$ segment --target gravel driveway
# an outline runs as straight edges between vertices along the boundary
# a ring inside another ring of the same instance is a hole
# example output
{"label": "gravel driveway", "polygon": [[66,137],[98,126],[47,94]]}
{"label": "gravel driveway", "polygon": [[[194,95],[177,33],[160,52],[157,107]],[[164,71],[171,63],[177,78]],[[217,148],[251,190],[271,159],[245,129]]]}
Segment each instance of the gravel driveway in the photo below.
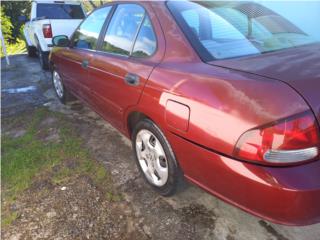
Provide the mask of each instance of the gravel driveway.
{"label": "gravel driveway", "polygon": [[[290,239],[295,240],[320,240],[320,224],[304,227],[287,227],[270,223],[250,215],[206,193],[197,187],[186,184],[185,189],[173,197],[165,198],[159,196],[149,188],[139,175],[132,156],[130,142],[96,114],[79,102],[66,106],[61,105],[56,98],[51,86],[50,73],[41,70],[38,61],[23,55],[11,56],[12,66],[6,67],[2,59],[2,68],[1,72],[2,84],[1,88],[2,92],[2,119],[14,116],[18,116],[23,112],[42,106],[47,107],[50,111],[64,113],[72,123],[77,124],[78,131],[86,146],[95,159],[103,163],[107,171],[111,173],[114,186],[124,196],[125,200],[122,205],[114,214],[125,215],[125,211],[131,211],[134,217],[133,222],[133,228],[138,228],[140,232],[135,239],[162,239],[166,240],[175,239],[207,239],[248,240],[252,239],[267,240],[275,239],[280,240]],[[58,236],[59,228],[44,238],[54,239]],[[7,234],[8,239],[16,239],[23,238],[22,234],[14,235]],[[49,225],[52,216],[48,212],[46,221]],[[99,236],[100,229],[96,229],[95,236]],[[15,227],[15,232],[23,230]],[[80,239],[91,238],[84,235]],[[121,231],[129,231],[127,227]],[[58,196],[56,202],[60,201]]]}

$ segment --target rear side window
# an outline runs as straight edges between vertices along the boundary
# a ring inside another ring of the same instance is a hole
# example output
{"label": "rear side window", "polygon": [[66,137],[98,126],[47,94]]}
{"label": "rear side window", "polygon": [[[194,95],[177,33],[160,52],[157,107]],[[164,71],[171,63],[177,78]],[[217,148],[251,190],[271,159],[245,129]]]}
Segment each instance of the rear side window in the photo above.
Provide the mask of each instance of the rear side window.
{"label": "rear side window", "polygon": [[37,18],[41,18],[54,19],[83,19],[85,16],[83,11],[80,5],[70,4],[52,4],[38,3],[37,6]]}
{"label": "rear side window", "polygon": [[120,4],[117,8],[107,30],[103,43],[102,48],[103,51],[108,52],[115,54],[125,55],[129,56],[131,52],[136,35],[142,22],[144,18],[145,13],[144,9],[140,6],[136,4]]}
{"label": "rear side window", "polygon": [[78,48],[89,49],[95,49],[96,47],[100,32],[107,17],[111,9],[111,5],[110,7],[101,8],[95,11],[86,18],[74,34],[73,41],[73,46]]}
{"label": "rear side window", "polygon": [[184,19],[187,23],[195,35],[199,36],[200,29],[200,25],[199,16],[194,10],[187,10],[183,12],[182,11],[182,15]]}
{"label": "rear side window", "polygon": [[138,35],[133,49],[132,56],[137,57],[147,57],[152,56],[156,49],[156,37],[150,20],[148,16],[146,15],[143,23],[141,27]]}

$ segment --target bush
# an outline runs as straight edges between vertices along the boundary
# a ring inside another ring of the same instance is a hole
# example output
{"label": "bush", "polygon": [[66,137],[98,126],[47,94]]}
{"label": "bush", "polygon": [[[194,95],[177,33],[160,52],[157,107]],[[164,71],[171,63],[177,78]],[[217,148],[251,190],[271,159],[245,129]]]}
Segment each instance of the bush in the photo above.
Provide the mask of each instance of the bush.
{"label": "bush", "polygon": [[1,5],[1,28],[3,36],[5,40],[5,42],[8,42],[13,40],[12,33],[13,26],[11,22],[9,17],[7,15],[6,16],[3,8]]}
{"label": "bush", "polygon": [[[4,13],[10,21],[12,26],[11,29],[11,36],[8,40],[9,43],[17,43],[19,38],[20,40],[22,37],[20,33],[20,30],[22,23],[19,22],[18,19],[19,16],[23,15],[27,16],[30,12],[31,6],[31,2],[30,0],[28,1],[1,1],[1,9],[2,9]],[[1,18],[2,20],[2,15]]]}
{"label": "bush", "polygon": [[[16,43],[12,44],[10,44],[6,43],[6,47],[7,55],[9,55],[22,54],[26,52],[26,48],[25,41],[20,39],[17,39]],[[4,55],[1,48],[1,57],[4,57]]]}

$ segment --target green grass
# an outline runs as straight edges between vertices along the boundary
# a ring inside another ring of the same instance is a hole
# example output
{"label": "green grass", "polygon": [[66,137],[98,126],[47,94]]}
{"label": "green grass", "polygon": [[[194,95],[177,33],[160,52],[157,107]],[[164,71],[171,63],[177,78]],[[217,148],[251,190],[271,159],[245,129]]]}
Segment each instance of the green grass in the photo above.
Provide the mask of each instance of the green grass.
{"label": "green grass", "polygon": [[23,136],[16,138],[6,136],[2,136],[2,159],[1,163],[2,175],[2,183],[7,194],[9,196],[15,199],[17,194],[30,186],[32,179],[37,173],[40,170],[45,167],[52,167],[63,159],[66,155],[64,147],[60,144],[50,144],[46,145],[39,139],[37,139],[35,135],[37,130],[37,126],[46,113],[40,110],[35,115],[27,126],[26,128],[27,132]]}
{"label": "green grass", "polygon": [[[123,198],[113,189],[110,175],[107,172],[102,164],[91,158],[89,152],[83,147],[82,140],[79,138],[69,122],[60,114],[50,112],[44,109],[35,110],[30,120],[22,116],[12,119],[9,124],[20,125],[24,123],[26,132],[22,137],[14,138],[7,136],[1,136],[2,144],[2,159],[1,163],[2,175],[2,199],[5,200],[7,206],[16,200],[22,192],[30,187],[35,179],[43,174],[52,176],[50,180],[53,184],[59,185],[65,183],[71,178],[75,178],[81,175],[85,175],[91,178],[94,184],[100,189],[105,192],[107,198],[111,201],[118,201]],[[60,126],[58,130],[61,141],[49,143],[38,137],[40,130],[44,131],[47,129],[39,129],[40,123],[48,117],[53,117],[59,120],[56,126]],[[4,209],[2,216],[2,225],[10,224],[17,216],[15,212]],[[67,167],[70,160],[76,163],[74,167]],[[58,172],[52,170],[58,167]]]}
{"label": "green grass", "polygon": [[[25,43],[23,40],[19,39],[18,38],[17,43],[13,44],[7,44],[6,42],[6,47],[7,55],[12,55],[25,53],[26,52],[26,48]],[[4,55],[2,51],[2,44],[1,46],[1,57],[4,57]]]}
{"label": "green grass", "polygon": [[2,226],[6,226],[12,224],[19,216],[19,214],[15,211],[11,212],[8,212],[3,218],[2,216],[1,222]]}

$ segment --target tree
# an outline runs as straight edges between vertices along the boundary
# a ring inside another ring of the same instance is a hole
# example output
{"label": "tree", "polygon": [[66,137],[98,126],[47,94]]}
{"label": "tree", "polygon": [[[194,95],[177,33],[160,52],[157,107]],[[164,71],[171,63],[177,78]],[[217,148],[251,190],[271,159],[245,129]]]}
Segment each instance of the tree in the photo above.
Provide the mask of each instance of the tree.
{"label": "tree", "polygon": [[1,1],[1,8],[3,8],[4,14],[9,17],[11,24],[12,22],[12,34],[10,39],[7,40],[12,43],[16,43],[21,36],[22,38],[21,34],[20,29],[22,25],[23,24],[18,21],[18,17],[22,15],[29,15],[31,10],[31,1]]}
{"label": "tree", "polygon": [[89,12],[95,9],[96,8],[101,6],[111,1],[112,0],[98,0],[100,1],[96,0],[80,0],[80,1],[83,5],[86,11]]}
{"label": "tree", "polygon": [[93,8],[97,8],[97,5],[94,3],[95,2],[90,0],[88,1],[92,7]]}
{"label": "tree", "polygon": [[6,16],[3,8],[1,5],[1,28],[3,36],[6,42],[11,41],[12,41],[12,32],[13,26],[10,20],[10,19],[7,15]]}

